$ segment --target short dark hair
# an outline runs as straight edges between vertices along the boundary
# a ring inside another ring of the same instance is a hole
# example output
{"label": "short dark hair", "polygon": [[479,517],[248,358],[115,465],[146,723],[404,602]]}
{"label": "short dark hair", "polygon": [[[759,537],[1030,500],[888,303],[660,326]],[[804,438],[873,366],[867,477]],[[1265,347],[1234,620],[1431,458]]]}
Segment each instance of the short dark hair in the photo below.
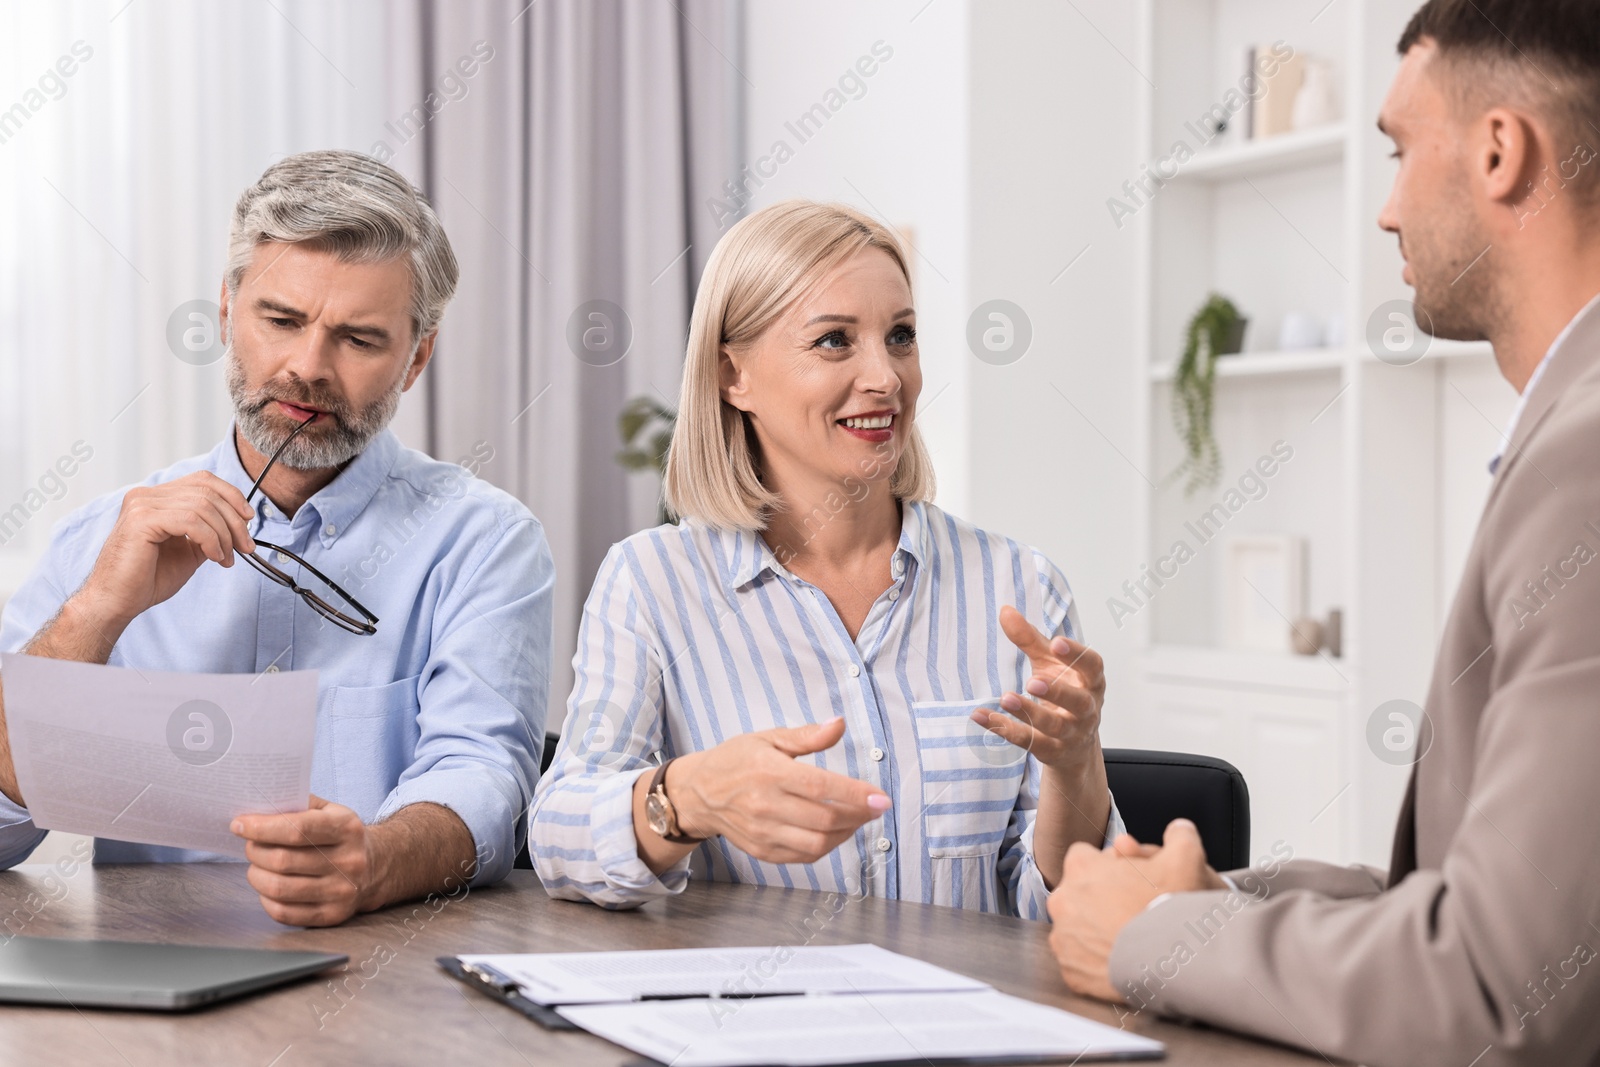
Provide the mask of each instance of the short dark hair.
{"label": "short dark hair", "polygon": [[1413,16],[1399,41],[1398,50],[1403,55],[1424,37],[1435,39],[1444,51],[1473,51],[1532,61],[1548,59],[1571,68],[1587,70],[1591,75],[1600,74],[1600,15],[1592,0],[1428,0]]}
{"label": "short dark hair", "polygon": [[[1441,58],[1466,61],[1470,65],[1484,64],[1520,72],[1533,97],[1544,103],[1545,118],[1550,120],[1553,134],[1572,143],[1564,147],[1570,152],[1581,143],[1593,151],[1600,145],[1600,13],[1594,0],[1428,0],[1414,14],[1397,44],[1402,56],[1425,38],[1436,42]],[[1583,184],[1594,190],[1600,183],[1592,180]],[[1462,95],[1482,99],[1469,89]]]}

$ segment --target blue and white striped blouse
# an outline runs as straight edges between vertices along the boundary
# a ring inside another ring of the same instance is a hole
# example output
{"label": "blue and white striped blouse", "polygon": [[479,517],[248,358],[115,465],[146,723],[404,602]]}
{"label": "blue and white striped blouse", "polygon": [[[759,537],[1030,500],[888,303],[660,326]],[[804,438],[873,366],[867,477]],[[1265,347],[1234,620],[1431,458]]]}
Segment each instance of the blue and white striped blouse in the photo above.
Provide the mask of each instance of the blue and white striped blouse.
{"label": "blue and white striped blouse", "polygon": [[[641,532],[611,548],[586,603],[574,661],[576,679],[554,764],[537,789],[530,830],[532,857],[548,893],[624,908],[680,890],[694,877],[886,897],[1043,919],[1047,892],[1031,850],[1041,773],[1037,760],[970,721],[971,712],[1022,686],[1031,673],[1028,661],[999,630],[998,611],[1010,603],[1047,634],[1080,634],[1072,594],[1062,574],[1038,551],[964,523],[927,504],[907,503],[891,568],[894,584],[878,597],[853,641],[824,594],[784,569],[761,537],[688,522]],[[773,864],[756,860],[719,837],[705,843],[658,879],[639,857],[632,819],[633,784],[661,758],[706,749],[739,733],[825,721],[837,714],[847,719],[842,742],[802,760],[877,785],[894,807],[815,864]],[[1113,805],[1106,841],[1123,829]]]}

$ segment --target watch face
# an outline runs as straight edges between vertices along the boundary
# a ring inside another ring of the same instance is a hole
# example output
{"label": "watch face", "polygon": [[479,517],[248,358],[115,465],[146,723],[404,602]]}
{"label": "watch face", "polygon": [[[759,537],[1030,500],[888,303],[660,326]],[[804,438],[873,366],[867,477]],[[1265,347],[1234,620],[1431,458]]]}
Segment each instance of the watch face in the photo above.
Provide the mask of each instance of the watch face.
{"label": "watch face", "polygon": [[672,819],[672,812],[669,804],[659,792],[647,793],[646,804],[647,822],[653,832],[664,838],[673,832]]}

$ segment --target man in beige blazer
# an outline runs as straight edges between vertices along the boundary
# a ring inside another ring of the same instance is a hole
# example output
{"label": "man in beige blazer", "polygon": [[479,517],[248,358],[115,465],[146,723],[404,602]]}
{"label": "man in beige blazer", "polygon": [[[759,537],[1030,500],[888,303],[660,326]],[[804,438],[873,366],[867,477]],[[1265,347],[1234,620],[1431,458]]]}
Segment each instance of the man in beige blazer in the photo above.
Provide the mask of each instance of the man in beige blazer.
{"label": "man in beige blazer", "polygon": [[1428,0],[1401,38],[1402,63],[1378,122],[1397,146],[1398,174],[1379,224],[1398,235],[1421,321],[1442,338],[1491,340],[1501,372],[1521,395],[1435,663],[1417,761],[1398,825],[1389,873],[1298,860],[1233,875],[1234,887],[1208,868],[1193,826],[1175,821],[1158,849],[1122,838],[1107,852],[1074,845],[1051,901],[1052,943],[1069,987],[1138,1010],[1188,1017],[1374,1066],[1600,1063],[1600,633],[1600,61],[1600,11],[1591,0]]}

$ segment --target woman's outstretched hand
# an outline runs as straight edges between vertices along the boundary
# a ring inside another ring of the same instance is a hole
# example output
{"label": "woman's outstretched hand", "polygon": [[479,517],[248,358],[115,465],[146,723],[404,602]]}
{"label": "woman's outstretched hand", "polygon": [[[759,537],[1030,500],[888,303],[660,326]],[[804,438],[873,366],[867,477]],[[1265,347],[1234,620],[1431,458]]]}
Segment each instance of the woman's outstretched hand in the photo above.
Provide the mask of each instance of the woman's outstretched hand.
{"label": "woman's outstretched hand", "polygon": [[695,837],[722,836],[758,860],[775,863],[812,863],[850,838],[859,827],[880,817],[891,805],[890,798],[876,786],[795,760],[799,756],[826,750],[843,739],[845,725],[842,716],[819,724],[759,731],[731,738],[708,750],[679,757],[668,771],[667,792],[677,813],[680,832]]}
{"label": "woman's outstretched hand", "polygon": [[1030,660],[1033,673],[1024,686],[1024,693],[1008,692],[998,702],[1007,714],[982,709],[973,713],[973,721],[1035,756],[1044,766],[1074,779],[1101,760],[1098,733],[1105,692],[1104,664],[1099,654],[1082,644],[1060,635],[1049,640],[1012,606],[1002,608],[999,618],[1004,633]]}

